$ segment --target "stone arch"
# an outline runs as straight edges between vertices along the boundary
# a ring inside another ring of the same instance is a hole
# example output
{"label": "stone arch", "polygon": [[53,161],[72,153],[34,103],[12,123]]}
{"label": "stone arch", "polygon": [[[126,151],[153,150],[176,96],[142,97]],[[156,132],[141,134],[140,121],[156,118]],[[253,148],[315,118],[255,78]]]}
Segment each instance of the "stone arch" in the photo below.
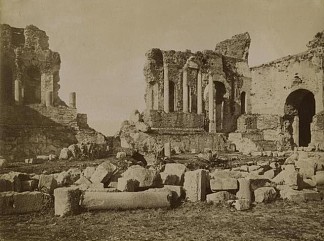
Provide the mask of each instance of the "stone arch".
{"label": "stone arch", "polygon": [[13,72],[11,68],[8,65],[2,64],[0,66],[0,103],[7,104],[12,104],[14,101],[14,89]]}
{"label": "stone arch", "polygon": [[306,89],[297,89],[289,94],[286,100],[284,108],[284,118],[289,120],[292,124],[294,142],[299,146],[308,146],[311,140],[311,133],[310,126],[312,119],[315,114],[315,101],[314,94],[310,91]]}
{"label": "stone arch", "polygon": [[26,78],[24,82],[24,100],[25,104],[40,104],[41,102],[41,72],[39,68],[35,66],[31,66],[26,69]]}

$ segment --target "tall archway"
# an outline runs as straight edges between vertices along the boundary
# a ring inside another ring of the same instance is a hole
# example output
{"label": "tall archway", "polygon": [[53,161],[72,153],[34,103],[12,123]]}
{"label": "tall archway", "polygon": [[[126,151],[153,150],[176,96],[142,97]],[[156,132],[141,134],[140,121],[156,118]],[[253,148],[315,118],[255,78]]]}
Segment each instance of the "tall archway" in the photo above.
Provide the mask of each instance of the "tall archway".
{"label": "tall archway", "polygon": [[215,114],[216,126],[217,124],[216,129],[218,131],[222,131],[224,126],[224,122],[223,124],[224,118],[224,96],[226,92],[226,90],[225,86],[222,82],[216,81],[215,84],[215,89],[216,93],[215,100]]}
{"label": "tall archway", "polygon": [[[315,113],[315,99],[313,93],[305,89],[299,89],[291,93],[288,97],[287,97],[284,110],[286,119],[289,119],[293,124],[294,139],[297,145],[302,146],[308,146],[311,140],[311,135],[310,124]],[[296,121],[299,123],[294,123],[292,122]]]}
{"label": "tall archway", "polygon": [[241,114],[245,114],[246,112],[246,94],[247,93],[243,92],[241,94],[240,100],[241,98]]}
{"label": "tall archway", "polygon": [[24,98],[25,104],[37,104],[41,103],[41,74],[39,68],[35,67],[36,66],[32,66],[27,69],[26,75],[27,74],[24,87]]}
{"label": "tall archway", "polygon": [[1,65],[0,68],[0,103],[7,104],[12,104],[14,101],[14,87],[13,74],[12,70],[9,66],[5,65]]}
{"label": "tall archway", "polygon": [[173,81],[169,81],[169,110],[170,112],[174,112],[176,109],[176,94],[175,83]]}

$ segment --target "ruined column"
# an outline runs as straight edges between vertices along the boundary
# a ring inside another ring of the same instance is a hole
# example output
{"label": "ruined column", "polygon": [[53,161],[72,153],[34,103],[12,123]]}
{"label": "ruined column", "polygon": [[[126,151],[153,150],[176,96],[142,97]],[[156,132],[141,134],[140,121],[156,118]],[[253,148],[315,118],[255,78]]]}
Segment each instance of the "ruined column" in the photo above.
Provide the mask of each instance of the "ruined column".
{"label": "ruined column", "polygon": [[72,108],[76,108],[76,92],[71,92],[69,96],[69,106]]}
{"label": "ruined column", "polygon": [[200,69],[198,73],[197,88],[197,114],[202,114],[202,74]]}
{"label": "ruined column", "polygon": [[45,103],[46,107],[53,106],[53,91],[47,91],[46,94]]}
{"label": "ruined column", "polygon": [[221,104],[221,111],[220,126],[221,130],[223,130],[223,123],[224,119],[223,121],[224,113],[224,99]]}
{"label": "ruined column", "polygon": [[21,86],[21,82],[19,80],[15,80],[15,93],[14,98],[15,96],[15,101],[17,104],[21,104],[22,102],[22,95]]}
{"label": "ruined column", "polygon": [[209,100],[208,102],[209,106],[208,111],[209,109],[209,132],[216,132],[216,123],[214,117],[215,119],[214,110],[214,98],[215,100],[214,93],[214,84],[213,79],[211,74],[209,74],[209,88],[208,92],[209,96]]}
{"label": "ruined column", "polygon": [[164,64],[164,112],[169,113],[169,100],[170,102],[169,93],[169,86],[168,69],[168,65],[166,64]]}
{"label": "ruined column", "polygon": [[184,113],[188,113],[188,86],[187,73],[188,67],[186,64],[183,69],[183,111]]}
{"label": "ruined column", "polygon": [[299,145],[299,116],[295,116],[294,118],[293,125],[293,138],[294,142],[298,147]]}

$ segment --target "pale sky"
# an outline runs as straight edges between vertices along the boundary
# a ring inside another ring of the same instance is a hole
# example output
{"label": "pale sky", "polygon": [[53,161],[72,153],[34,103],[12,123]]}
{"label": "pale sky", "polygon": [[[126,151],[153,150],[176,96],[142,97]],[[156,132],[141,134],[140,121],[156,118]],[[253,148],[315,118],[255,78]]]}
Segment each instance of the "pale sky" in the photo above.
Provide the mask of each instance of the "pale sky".
{"label": "pale sky", "polygon": [[209,49],[214,50],[215,44],[239,33],[248,32],[252,38],[249,59],[250,66],[261,64],[284,56],[298,53],[306,50],[306,45],[314,36],[318,32],[324,30],[324,0],[136,0],[0,0],[0,21],[15,27],[23,27],[32,24],[45,31],[49,37],[51,49],[60,53],[62,62],[60,74],[61,82],[60,97],[68,103],[68,92],[77,91],[77,105],[79,112],[88,114],[88,121],[91,126],[105,134],[113,135],[119,128],[121,122],[128,118],[131,111],[137,109],[144,111],[144,100],[145,82],[143,72],[146,51],[152,48],[183,50],[189,49],[194,51]]}

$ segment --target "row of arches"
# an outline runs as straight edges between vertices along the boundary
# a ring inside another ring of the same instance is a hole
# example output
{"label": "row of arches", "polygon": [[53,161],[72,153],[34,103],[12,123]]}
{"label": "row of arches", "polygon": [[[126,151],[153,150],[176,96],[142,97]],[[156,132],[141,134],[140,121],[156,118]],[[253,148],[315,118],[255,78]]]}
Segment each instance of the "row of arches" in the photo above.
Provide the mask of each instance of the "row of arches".
{"label": "row of arches", "polygon": [[[26,71],[23,77],[24,81],[22,93],[24,104],[37,104],[41,103],[41,73],[38,67],[34,66],[30,66]],[[15,99],[15,83],[12,69],[6,65],[0,65],[0,103],[7,104],[9,105],[14,103]]]}

